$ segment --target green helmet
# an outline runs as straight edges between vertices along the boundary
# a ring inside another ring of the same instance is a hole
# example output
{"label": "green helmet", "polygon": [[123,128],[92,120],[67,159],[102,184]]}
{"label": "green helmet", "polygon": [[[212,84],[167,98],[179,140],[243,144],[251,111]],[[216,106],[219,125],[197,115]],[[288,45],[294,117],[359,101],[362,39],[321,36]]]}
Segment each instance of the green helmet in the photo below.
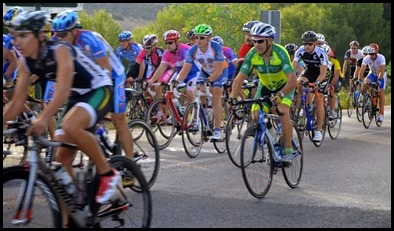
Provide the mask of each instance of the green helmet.
{"label": "green helmet", "polygon": [[205,24],[200,24],[194,28],[194,34],[197,35],[203,35],[208,36],[212,34],[212,29],[209,25]]}

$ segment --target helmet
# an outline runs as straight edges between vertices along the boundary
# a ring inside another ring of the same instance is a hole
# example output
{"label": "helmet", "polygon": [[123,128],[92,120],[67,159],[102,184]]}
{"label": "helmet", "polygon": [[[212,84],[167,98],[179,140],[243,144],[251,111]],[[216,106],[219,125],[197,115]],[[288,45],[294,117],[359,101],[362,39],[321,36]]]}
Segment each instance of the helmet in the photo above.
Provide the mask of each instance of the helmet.
{"label": "helmet", "polygon": [[119,41],[129,40],[132,39],[132,32],[128,31],[122,31],[118,36]]}
{"label": "helmet", "polygon": [[377,43],[371,43],[369,46],[373,47],[376,52],[379,52],[379,47]]}
{"label": "helmet", "polygon": [[79,19],[78,15],[76,11],[68,10],[67,10],[60,13],[53,19],[52,24],[52,31],[57,32],[70,30],[74,28],[78,25],[79,25]]}
{"label": "helmet", "polygon": [[200,24],[198,25],[194,28],[194,31],[197,36],[198,35],[203,35],[207,36],[211,35],[213,31],[212,32],[212,28],[209,25],[205,24]]}
{"label": "helmet", "polygon": [[275,29],[272,25],[260,22],[254,25],[250,31],[250,32],[252,36],[269,37],[274,38],[276,34],[276,30]]}
{"label": "helmet", "polygon": [[302,37],[301,37],[303,41],[309,42],[313,42],[317,41],[317,34],[313,31],[307,31],[303,33]]}
{"label": "helmet", "polygon": [[331,48],[328,46],[330,45],[324,44],[320,47],[323,48],[326,53],[329,58],[331,53]]}
{"label": "helmet", "polygon": [[377,53],[376,49],[372,46],[371,45],[369,46],[368,47],[366,51],[367,51],[367,54],[373,54]]}
{"label": "helmet", "polygon": [[325,36],[323,34],[319,33],[317,33],[317,41],[321,42],[325,42]]}
{"label": "helmet", "polygon": [[289,55],[294,55],[295,51],[299,48],[298,47],[297,45],[293,43],[290,43],[285,45],[285,49],[288,51]]}
{"label": "helmet", "polygon": [[12,20],[19,14],[25,10],[21,7],[17,7],[19,6],[15,7],[14,7],[8,10],[3,17],[4,22],[6,27],[10,26]]}
{"label": "helmet", "polygon": [[144,36],[142,41],[142,45],[145,46],[152,46],[156,44],[157,44],[158,40],[158,39],[157,35],[153,34],[148,34]]}
{"label": "helmet", "polygon": [[42,11],[24,11],[16,16],[12,21],[10,25],[10,28],[14,31],[24,31],[39,32],[44,31],[46,25],[49,18],[48,17],[47,13]]}
{"label": "helmet", "polygon": [[224,42],[222,38],[219,36],[215,36],[211,38],[211,42],[212,41],[219,43],[222,47],[224,43]]}
{"label": "helmet", "polygon": [[249,21],[243,24],[243,26],[242,30],[245,32],[250,32],[250,31],[252,28],[256,23],[260,23],[260,21],[255,20],[253,21]]}
{"label": "helmet", "polygon": [[192,29],[188,31],[186,35],[188,39],[191,39],[195,37],[194,29]]}
{"label": "helmet", "polygon": [[369,46],[364,46],[362,49],[362,53],[364,54],[368,54],[369,49],[368,51]]}
{"label": "helmet", "polygon": [[350,46],[352,46],[359,47],[359,43],[356,41],[351,41],[349,45]]}
{"label": "helmet", "polygon": [[163,35],[163,39],[164,41],[171,40],[178,40],[180,37],[180,33],[178,31],[174,30],[170,30],[166,31]]}

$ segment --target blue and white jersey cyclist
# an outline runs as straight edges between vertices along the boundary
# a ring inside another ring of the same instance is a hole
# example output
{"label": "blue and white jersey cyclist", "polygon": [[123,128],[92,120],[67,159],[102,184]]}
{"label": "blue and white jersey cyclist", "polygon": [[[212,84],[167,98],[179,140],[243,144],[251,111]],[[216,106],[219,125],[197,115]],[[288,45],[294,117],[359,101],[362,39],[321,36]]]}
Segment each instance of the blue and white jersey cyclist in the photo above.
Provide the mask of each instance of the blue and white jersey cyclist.
{"label": "blue and white jersey cyclist", "polygon": [[[126,60],[128,64],[127,73],[135,63],[138,55],[143,48],[141,44],[132,41],[132,32],[130,31],[123,31],[118,35],[119,43],[120,41],[120,45],[116,50],[116,55],[121,61]],[[135,77],[137,76],[133,76],[131,77]],[[126,76],[129,77],[131,76]]]}

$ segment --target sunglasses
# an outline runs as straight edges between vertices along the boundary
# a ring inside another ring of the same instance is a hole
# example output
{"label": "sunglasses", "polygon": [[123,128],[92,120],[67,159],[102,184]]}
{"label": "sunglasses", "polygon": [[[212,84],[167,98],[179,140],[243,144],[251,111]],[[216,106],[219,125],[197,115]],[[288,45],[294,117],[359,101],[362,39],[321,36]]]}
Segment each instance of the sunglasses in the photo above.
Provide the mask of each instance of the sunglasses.
{"label": "sunglasses", "polygon": [[308,42],[310,43],[303,43],[304,46],[311,46],[315,43],[312,42]]}
{"label": "sunglasses", "polygon": [[172,41],[170,42],[165,42],[165,45],[171,45],[175,42]]}
{"label": "sunglasses", "polygon": [[321,46],[325,43],[317,43],[318,46]]}
{"label": "sunglasses", "polygon": [[70,31],[65,31],[61,32],[57,32],[56,35],[57,37],[62,38],[66,37],[69,32]]}
{"label": "sunglasses", "polygon": [[151,46],[145,46],[142,48],[147,49],[151,49],[153,47]]}
{"label": "sunglasses", "polygon": [[196,39],[200,40],[204,40],[208,37],[204,36],[196,36]]}
{"label": "sunglasses", "polygon": [[373,56],[377,55],[374,53],[372,55],[372,53],[368,55]]}
{"label": "sunglasses", "polygon": [[359,49],[357,47],[353,47],[351,48],[352,50]]}
{"label": "sunglasses", "polygon": [[252,39],[253,43],[261,44],[266,41],[267,41],[267,39],[263,39],[257,40]]}

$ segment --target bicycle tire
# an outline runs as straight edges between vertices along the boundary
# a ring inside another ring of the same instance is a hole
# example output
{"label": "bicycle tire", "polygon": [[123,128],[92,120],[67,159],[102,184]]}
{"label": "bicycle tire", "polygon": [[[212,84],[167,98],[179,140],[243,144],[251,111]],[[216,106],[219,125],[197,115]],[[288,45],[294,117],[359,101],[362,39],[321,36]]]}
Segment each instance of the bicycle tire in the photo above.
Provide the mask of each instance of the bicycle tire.
{"label": "bicycle tire", "polygon": [[192,126],[193,118],[195,117],[196,113],[200,113],[200,112],[197,111],[197,106],[196,102],[193,102],[186,107],[183,118],[182,123],[182,128],[183,126],[184,130],[182,133],[182,140],[183,146],[187,155],[191,158],[194,158],[198,156],[202,148],[203,142],[204,144],[203,133],[203,121],[201,115],[201,113],[199,116],[199,122],[198,120],[199,125],[197,126],[198,130],[190,130],[191,126]]}
{"label": "bicycle tire", "polygon": [[[249,127],[246,131],[242,139],[240,155],[241,163],[242,176],[245,184],[250,194],[256,198],[261,199],[265,197],[270,189],[272,183],[274,171],[273,148],[272,140],[268,138],[267,134],[264,135],[264,143],[260,144],[261,129],[259,124],[254,124]],[[257,183],[262,183],[261,185],[257,185]]]}
{"label": "bicycle tire", "polygon": [[[32,227],[39,228],[62,228],[62,217],[60,207],[59,200],[53,188],[47,179],[42,175],[39,172],[36,179],[32,205],[31,217],[34,211],[39,211],[41,217],[45,217],[45,222],[33,218],[26,224],[22,226],[25,228]],[[15,198],[16,199],[19,190],[24,190],[20,188],[27,184],[29,177],[29,173],[28,168],[21,166],[14,166],[3,169],[3,228],[11,228],[15,226],[6,222],[11,220],[17,207]],[[48,208],[50,212],[45,212]],[[19,181],[21,185],[17,185]],[[7,218],[9,214],[11,217]]]}
{"label": "bicycle tire", "polygon": [[[167,147],[171,143],[173,139],[176,134],[176,131],[174,123],[174,114],[171,108],[169,106],[168,111],[168,115],[172,117],[172,124],[168,124],[166,121],[162,121],[165,123],[159,123],[154,119],[153,119],[157,112],[158,112],[159,108],[165,108],[167,107],[166,103],[166,99],[160,99],[153,102],[152,103],[149,107],[147,114],[146,121],[156,136],[157,141],[159,150],[162,150]],[[158,106],[161,105],[161,107]]]}
{"label": "bicycle tire", "polygon": [[337,104],[336,102],[337,108],[336,106],[335,111],[337,114],[337,118],[333,119],[328,119],[327,124],[327,128],[329,135],[331,139],[335,139],[338,138],[339,135],[341,130],[342,118],[342,113],[339,96],[337,94],[336,96]]}
{"label": "bicycle tire", "polygon": [[356,103],[354,98],[355,98],[354,92],[352,87],[351,87],[347,96],[346,102],[347,114],[349,118],[352,116],[353,111],[355,108],[355,103]]}
{"label": "bicycle tire", "polygon": [[[152,131],[149,126],[144,120],[138,119],[134,119],[128,122],[128,127],[132,134],[133,138],[133,146],[134,152],[137,152],[146,155],[147,157],[143,159],[137,160],[137,164],[138,164],[146,179],[149,188],[151,188],[156,180],[159,172],[160,164],[160,152],[155,135]],[[122,155],[125,156],[120,140],[119,140],[117,136],[116,140],[118,155]],[[135,134],[141,134],[136,140]],[[139,191],[138,186],[135,190]]]}
{"label": "bicycle tire", "polygon": [[362,119],[364,127],[367,129],[370,127],[371,122],[373,118],[372,117],[373,114],[372,109],[373,111],[371,95],[368,93],[364,95],[364,99],[362,111]]}
{"label": "bicycle tire", "polygon": [[292,188],[296,188],[299,184],[301,180],[302,176],[303,168],[303,160],[304,158],[303,151],[302,136],[298,130],[297,126],[293,121],[293,131],[292,146],[295,154],[293,156],[293,160],[291,166],[287,167],[282,167],[282,172],[285,180],[288,186]]}
{"label": "bicycle tire", "polygon": [[[143,228],[149,228],[151,223],[152,215],[152,201],[150,191],[144,175],[136,164],[135,162],[124,156],[111,156],[109,160],[110,165],[119,171],[123,177],[126,170],[131,173],[135,180],[134,186],[128,187],[124,187],[124,189],[120,189],[120,185],[117,186],[117,190],[121,192],[119,194],[115,194],[112,200],[118,199],[123,200],[124,196],[123,195],[127,193],[127,199],[131,206],[130,206],[119,215],[127,213],[126,218],[130,219],[129,222],[125,223],[125,228],[130,228],[134,227]],[[104,228],[107,227],[112,227],[112,219],[106,219],[105,222],[100,222],[100,226]],[[139,190],[135,190],[137,187]]]}
{"label": "bicycle tire", "polygon": [[[239,168],[241,167],[240,160],[240,150],[242,139],[243,136],[250,122],[248,122],[245,116],[241,119],[237,120],[235,116],[232,112],[227,120],[225,136],[226,146],[226,150],[230,160],[233,164]],[[250,117],[250,114],[246,116]]]}

